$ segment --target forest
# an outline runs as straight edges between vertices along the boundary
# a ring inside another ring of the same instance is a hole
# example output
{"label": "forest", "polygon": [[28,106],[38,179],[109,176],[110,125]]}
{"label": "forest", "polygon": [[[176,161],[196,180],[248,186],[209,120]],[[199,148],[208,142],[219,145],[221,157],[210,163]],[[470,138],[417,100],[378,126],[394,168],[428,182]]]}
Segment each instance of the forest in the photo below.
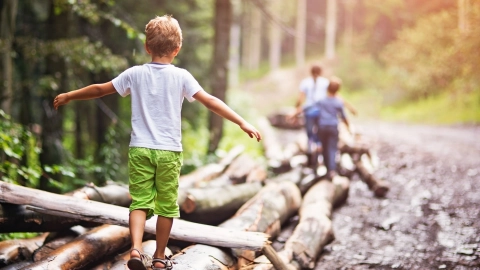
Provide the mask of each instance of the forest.
{"label": "forest", "polygon": [[[190,71],[206,91],[225,101],[248,119],[255,120],[258,116],[241,89],[244,84],[286,67],[302,67],[320,59],[343,81],[345,95],[358,105],[363,117],[422,123],[479,125],[480,116],[480,2],[473,0],[433,0],[427,1],[405,0],[201,0],[168,1],[84,0],[0,0],[0,181],[57,193],[66,193],[91,182],[101,187],[109,181],[128,182],[126,153],[130,136],[130,99],[114,95],[94,100],[73,103],[56,111],[52,103],[55,96],[90,84],[110,81],[126,68],[151,61],[144,48],[145,24],[154,17],[170,14],[178,20],[183,30],[183,45],[180,53],[173,64]],[[246,145],[247,151],[263,163],[263,149],[206,109],[194,102],[184,105],[182,113],[182,127],[185,158],[181,174],[187,174],[204,165],[216,161],[238,144]],[[8,239],[16,234],[1,234],[0,239]],[[293,105],[294,100],[283,100],[285,106]],[[271,95],[275,97],[275,90],[270,88]]]}

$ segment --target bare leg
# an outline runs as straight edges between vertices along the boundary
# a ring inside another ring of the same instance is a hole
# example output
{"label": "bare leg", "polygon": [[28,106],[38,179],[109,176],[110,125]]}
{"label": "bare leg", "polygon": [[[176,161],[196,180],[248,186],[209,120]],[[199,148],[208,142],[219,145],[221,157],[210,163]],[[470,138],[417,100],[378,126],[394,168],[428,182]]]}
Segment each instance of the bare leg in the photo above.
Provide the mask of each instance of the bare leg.
{"label": "bare leg", "polygon": [[[167,245],[173,223],[173,218],[169,218],[160,216],[157,217],[156,230],[156,250],[153,257],[155,258],[164,259],[165,257],[165,249]],[[155,263],[155,267],[165,267],[159,262]]]}
{"label": "bare leg", "polygon": [[[139,251],[143,252],[142,245],[143,238],[145,225],[146,220],[147,210],[143,209],[138,209],[130,212],[129,219],[129,226],[132,245],[132,249],[134,248],[139,250]],[[139,253],[135,251],[131,251],[130,256],[133,257],[140,257]]]}

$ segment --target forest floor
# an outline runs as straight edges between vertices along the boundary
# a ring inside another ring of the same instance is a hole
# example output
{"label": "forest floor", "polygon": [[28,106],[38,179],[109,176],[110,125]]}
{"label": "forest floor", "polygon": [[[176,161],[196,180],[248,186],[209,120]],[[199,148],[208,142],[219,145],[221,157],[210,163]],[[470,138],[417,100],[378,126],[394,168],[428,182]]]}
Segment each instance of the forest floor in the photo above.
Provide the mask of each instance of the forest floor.
{"label": "forest floor", "polygon": [[[390,190],[385,198],[376,198],[364,183],[356,175],[352,179],[348,198],[345,204],[334,210],[332,218],[335,239],[325,247],[318,260],[316,270],[325,269],[480,269],[480,126],[438,126],[416,125],[352,119],[357,131],[379,157],[379,166],[375,172],[375,176],[390,183]],[[257,81],[253,81],[244,85],[245,91],[252,99],[251,105],[265,115],[286,106],[294,104],[300,78],[308,75],[308,70],[281,70]]]}

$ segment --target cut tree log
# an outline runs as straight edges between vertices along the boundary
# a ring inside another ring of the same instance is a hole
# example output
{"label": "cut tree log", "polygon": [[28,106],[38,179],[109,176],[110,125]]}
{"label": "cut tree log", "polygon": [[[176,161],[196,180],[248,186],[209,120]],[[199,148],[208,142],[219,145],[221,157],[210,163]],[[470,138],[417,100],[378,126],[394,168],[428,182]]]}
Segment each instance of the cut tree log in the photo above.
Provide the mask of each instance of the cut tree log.
{"label": "cut tree log", "polygon": [[[38,208],[34,210],[67,217],[128,227],[128,220],[129,212],[128,208],[56,194],[20,186],[4,182],[0,182],[0,202],[31,205]],[[175,219],[171,233],[171,238],[174,239],[216,246],[228,247],[245,249],[260,250],[265,246],[269,244],[267,235],[263,233],[240,231],[189,222],[179,219]],[[145,232],[155,234],[156,219],[151,219],[146,222]]]}
{"label": "cut tree log", "polygon": [[388,183],[375,177],[372,170],[368,157],[363,155],[359,160],[355,161],[356,168],[356,172],[358,173],[360,177],[374,193],[375,196],[380,197],[385,197],[389,189]]}
{"label": "cut tree log", "polygon": [[231,254],[226,251],[219,248],[214,247],[205,245],[191,245],[172,257],[174,264],[174,270],[213,270],[211,269],[219,270],[233,270],[237,269],[236,264],[235,258]]}
{"label": "cut tree log", "polygon": [[36,237],[31,238],[27,239],[19,239],[0,241],[0,266],[8,265],[18,261],[27,260],[31,260],[31,257],[34,251],[43,244],[48,234],[47,232]]}
{"label": "cut tree log", "polygon": [[235,185],[231,185],[219,187],[191,188],[186,190],[186,195],[182,195],[185,199],[180,206],[182,211],[181,217],[186,220],[204,224],[216,225],[224,221],[235,214],[238,209],[261,190],[262,186],[261,182],[254,182]]}
{"label": "cut tree log", "polygon": [[244,146],[238,146],[233,148],[228,152],[226,156],[221,159],[218,163],[211,163],[199,168],[188,174],[180,176],[179,183],[179,189],[194,187],[202,182],[211,180],[221,175],[224,171],[232,162],[236,158],[244,151]]}
{"label": "cut tree log", "polygon": [[296,130],[301,129],[303,128],[305,124],[304,117],[300,116],[297,117],[291,120],[288,118],[295,109],[293,107],[290,112],[284,111],[286,112],[281,112],[273,113],[267,116],[268,119],[270,124],[274,127],[282,129],[291,129]]}
{"label": "cut tree log", "polygon": [[[241,207],[233,217],[219,225],[219,227],[246,231],[264,232],[270,234],[273,238],[280,232],[280,228],[283,223],[297,211],[301,203],[301,194],[296,185],[291,182],[286,181],[282,182],[272,182],[263,187],[261,191]],[[255,251],[234,249],[233,251],[238,260],[238,264],[239,268],[253,261],[256,255]]]}
{"label": "cut tree log", "polygon": [[[288,265],[289,269],[314,269],[316,260],[325,245],[329,243],[333,238],[332,224],[330,218],[333,207],[343,202],[348,195],[349,183],[349,179],[339,176],[335,176],[332,182],[325,180],[319,182],[312,187],[306,194],[299,211],[300,219],[292,234],[285,243],[284,249],[277,254]],[[245,269],[272,269],[273,266],[266,257],[260,256],[250,265]]]}
{"label": "cut tree log", "polygon": [[86,227],[92,227],[99,226],[99,223],[84,221],[76,219],[43,214],[29,210],[23,205],[7,204],[0,204],[0,233],[23,232],[49,232],[65,230],[73,226],[78,225]]}
{"label": "cut tree log", "polygon": [[[105,269],[114,270],[123,270],[127,269],[126,266],[127,261],[130,259],[130,249],[128,249],[128,250],[116,256],[112,262],[105,262],[92,268],[91,270],[97,270],[95,269],[101,270]],[[144,253],[151,256],[153,255],[156,249],[156,241],[154,240],[147,240],[142,243],[142,248]],[[165,256],[169,256],[173,255],[171,250],[167,247],[165,250]]]}
{"label": "cut tree log", "polygon": [[76,238],[75,240],[68,243],[53,251],[44,259],[22,268],[26,270],[61,269],[61,270],[80,269],[92,264],[99,259],[99,253],[102,256],[107,256],[120,249],[129,245],[130,241],[129,228],[109,225],[102,225]]}
{"label": "cut tree log", "polygon": [[92,183],[88,183],[83,187],[74,191],[73,191],[64,195],[90,200],[121,206],[129,206],[131,202],[131,197],[129,193],[128,185],[123,185],[109,180],[105,186],[99,187]]}
{"label": "cut tree log", "polygon": [[63,231],[50,233],[49,233],[42,246],[35,250],[32,257],[34,262],[39,261],[47,257],[52,252],[58,248],[72,241],[81,234],[86,232],[84,229],[81,233],[76,230],[69,230],[71,229]]}
{"label": "cut tree log", "polygon": [[[101,225],[97,223],[49,215],[40,214],[40,213],[28,210],[23,205],[7,204],[0,204],[0,233],[11,232],[49,232],[66,230],[71,227],[77,225],[88,227],[93,227]],[[88,183],[83,187],[74,191],[64,194],[67,196],[71,196],[84,199],[97,201],[122,206],[129,206],[131,202],[128,187],[111,181],[106,186],[98,187],[92,183]]]}

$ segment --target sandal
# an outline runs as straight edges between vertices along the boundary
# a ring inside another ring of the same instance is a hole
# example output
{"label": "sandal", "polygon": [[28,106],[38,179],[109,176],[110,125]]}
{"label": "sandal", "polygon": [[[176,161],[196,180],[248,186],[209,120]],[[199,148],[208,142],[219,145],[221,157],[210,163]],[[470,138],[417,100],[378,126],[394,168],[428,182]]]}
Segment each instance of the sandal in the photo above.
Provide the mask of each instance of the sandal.
{"label": "sandal", "polygon": [[[173,264],[170,258],[172,257],[170,256],[165,256],[165,259],[153,258],[151,266],[152,268],[152,270],[170,270],[173,268]],[[165,266],[163,267],[155,267],[155,263],[161,263]]]}
{"label": "sandal", "polygon": [[151,258],[147,255],[134,248],[130,251],[135,251],[139,253],[140,257],[132,257],[130,253],[130,257],[131,256],[127,263],[128,268],[131,270],[147,270],[147,268],[150,264],[151,262]]}

